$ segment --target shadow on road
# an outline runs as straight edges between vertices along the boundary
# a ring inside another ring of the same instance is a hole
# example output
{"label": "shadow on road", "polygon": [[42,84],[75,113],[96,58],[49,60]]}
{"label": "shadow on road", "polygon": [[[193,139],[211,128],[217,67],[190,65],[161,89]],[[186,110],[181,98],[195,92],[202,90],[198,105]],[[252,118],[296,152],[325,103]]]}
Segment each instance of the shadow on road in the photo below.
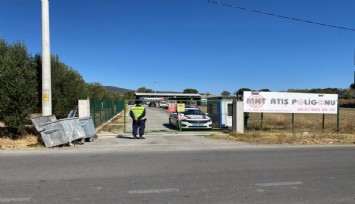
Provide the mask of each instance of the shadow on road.
{"label": "shadow on road", "polygon": [[119,135],[115,138],[128,139],[134,139],[132,135],[131,137],[128,136]]}
{"label": "shadow on road", "polygon": [[169,129],[172,130],[177,130],[177,128],[175,126],[168,123],[164,123],[163,125],[164,127]]}

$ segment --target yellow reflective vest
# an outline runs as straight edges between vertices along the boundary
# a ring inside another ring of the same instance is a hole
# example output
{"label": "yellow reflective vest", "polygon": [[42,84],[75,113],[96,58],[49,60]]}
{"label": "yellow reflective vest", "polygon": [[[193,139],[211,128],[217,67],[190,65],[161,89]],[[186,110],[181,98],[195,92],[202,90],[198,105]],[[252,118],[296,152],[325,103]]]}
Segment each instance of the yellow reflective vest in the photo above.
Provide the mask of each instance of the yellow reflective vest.
{"label": "yellow reflective vest", "polygon": [[[133,112],[134,119],[138,119],[139,118],[140,120],[144,120],[145,118],[145,107],[143,106],[133,106],[131,109],[132,114]],[[144,114],[144,115],[142,118],[141,116]]]}

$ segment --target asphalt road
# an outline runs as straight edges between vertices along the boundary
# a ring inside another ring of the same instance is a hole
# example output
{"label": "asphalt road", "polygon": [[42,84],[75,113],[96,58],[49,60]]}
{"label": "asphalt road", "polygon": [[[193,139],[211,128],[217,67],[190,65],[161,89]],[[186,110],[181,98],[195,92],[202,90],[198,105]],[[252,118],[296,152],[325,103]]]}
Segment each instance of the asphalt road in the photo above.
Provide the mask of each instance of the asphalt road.
{"label": "asphalt road", "polygon": [[126,151],[124,145],[116,150],[109,141],[114,139],[107,140],[96,147],[92,146],[76,148],[33,151],[0,151],[0,203],[177,203],[313,203],[355,203],[355,148],[349,146],[327,147],[323,146],[315,147],[251,146],[237,143],[233,148],[224,149],[217,146],[212,149],[175,149],[171,146],[160,150],[148,148],[149,144],[139,144],[140,140],[128,140],[137,142],[135,151],[131,145]]}

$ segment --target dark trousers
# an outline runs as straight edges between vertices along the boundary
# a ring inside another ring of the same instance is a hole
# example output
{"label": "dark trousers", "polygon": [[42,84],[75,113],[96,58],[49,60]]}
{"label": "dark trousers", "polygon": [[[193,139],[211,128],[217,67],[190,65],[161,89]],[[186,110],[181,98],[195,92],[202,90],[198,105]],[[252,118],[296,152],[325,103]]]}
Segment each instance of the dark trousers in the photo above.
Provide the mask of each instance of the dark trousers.
{"label": "dark trousers", "polygon": [[137,136],[137,131],[139,127],[139,136],[143,136],[144,135],[145,125],[145,120],[136,120],[138,121],[133,121],[132,128],[134,129],[132,130],[133,136]]}

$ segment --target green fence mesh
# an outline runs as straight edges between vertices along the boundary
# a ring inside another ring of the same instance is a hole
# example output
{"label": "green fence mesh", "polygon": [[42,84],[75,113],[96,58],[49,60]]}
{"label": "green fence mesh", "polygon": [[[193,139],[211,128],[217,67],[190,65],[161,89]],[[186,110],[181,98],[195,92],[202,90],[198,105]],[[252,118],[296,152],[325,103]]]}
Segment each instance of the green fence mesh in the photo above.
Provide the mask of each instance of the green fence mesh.
{"label": "green fence mesh", "polygon": [[[355,134],[355,109],[347,108],[339,108],[339,114],[296,114],[274,113],[245,113],[245,130],[248,131],[294,132],[315,132],[332,133]],[[122,126],[123,132],[131,132],[132,121],[129,115],[129,110],[134,104],[134,99],[130,100],[110,101],[103,101],[91,100],[91,113],[96,127],[109,120],[123,110],[122,118],[119,125]],[[208,102],[203,104],[199,103],[195,106],[199,108],[212,119],[213,130],[218,130],[226,128],[231,128],[232,114],[232,102],[228,102],[221,100],[208,100]],[[145,103],[147,113],[146,132],[160,132],[179,131],[176,127],[169,124],[169,113],[167,107],[159,107],[159,100],[154,103]],[[178,103],[186,103],[186,101],[175,101]]]}
{"label": "green fence mesh", "polygon": [[97,127],[111,119],[123,110],[125,104],[123,99],[121,100],[114,101],[108,100],[97,100],[91,99],[90,102],[90,109],[91,115],[93,118],[94,123],[95,127]]}

